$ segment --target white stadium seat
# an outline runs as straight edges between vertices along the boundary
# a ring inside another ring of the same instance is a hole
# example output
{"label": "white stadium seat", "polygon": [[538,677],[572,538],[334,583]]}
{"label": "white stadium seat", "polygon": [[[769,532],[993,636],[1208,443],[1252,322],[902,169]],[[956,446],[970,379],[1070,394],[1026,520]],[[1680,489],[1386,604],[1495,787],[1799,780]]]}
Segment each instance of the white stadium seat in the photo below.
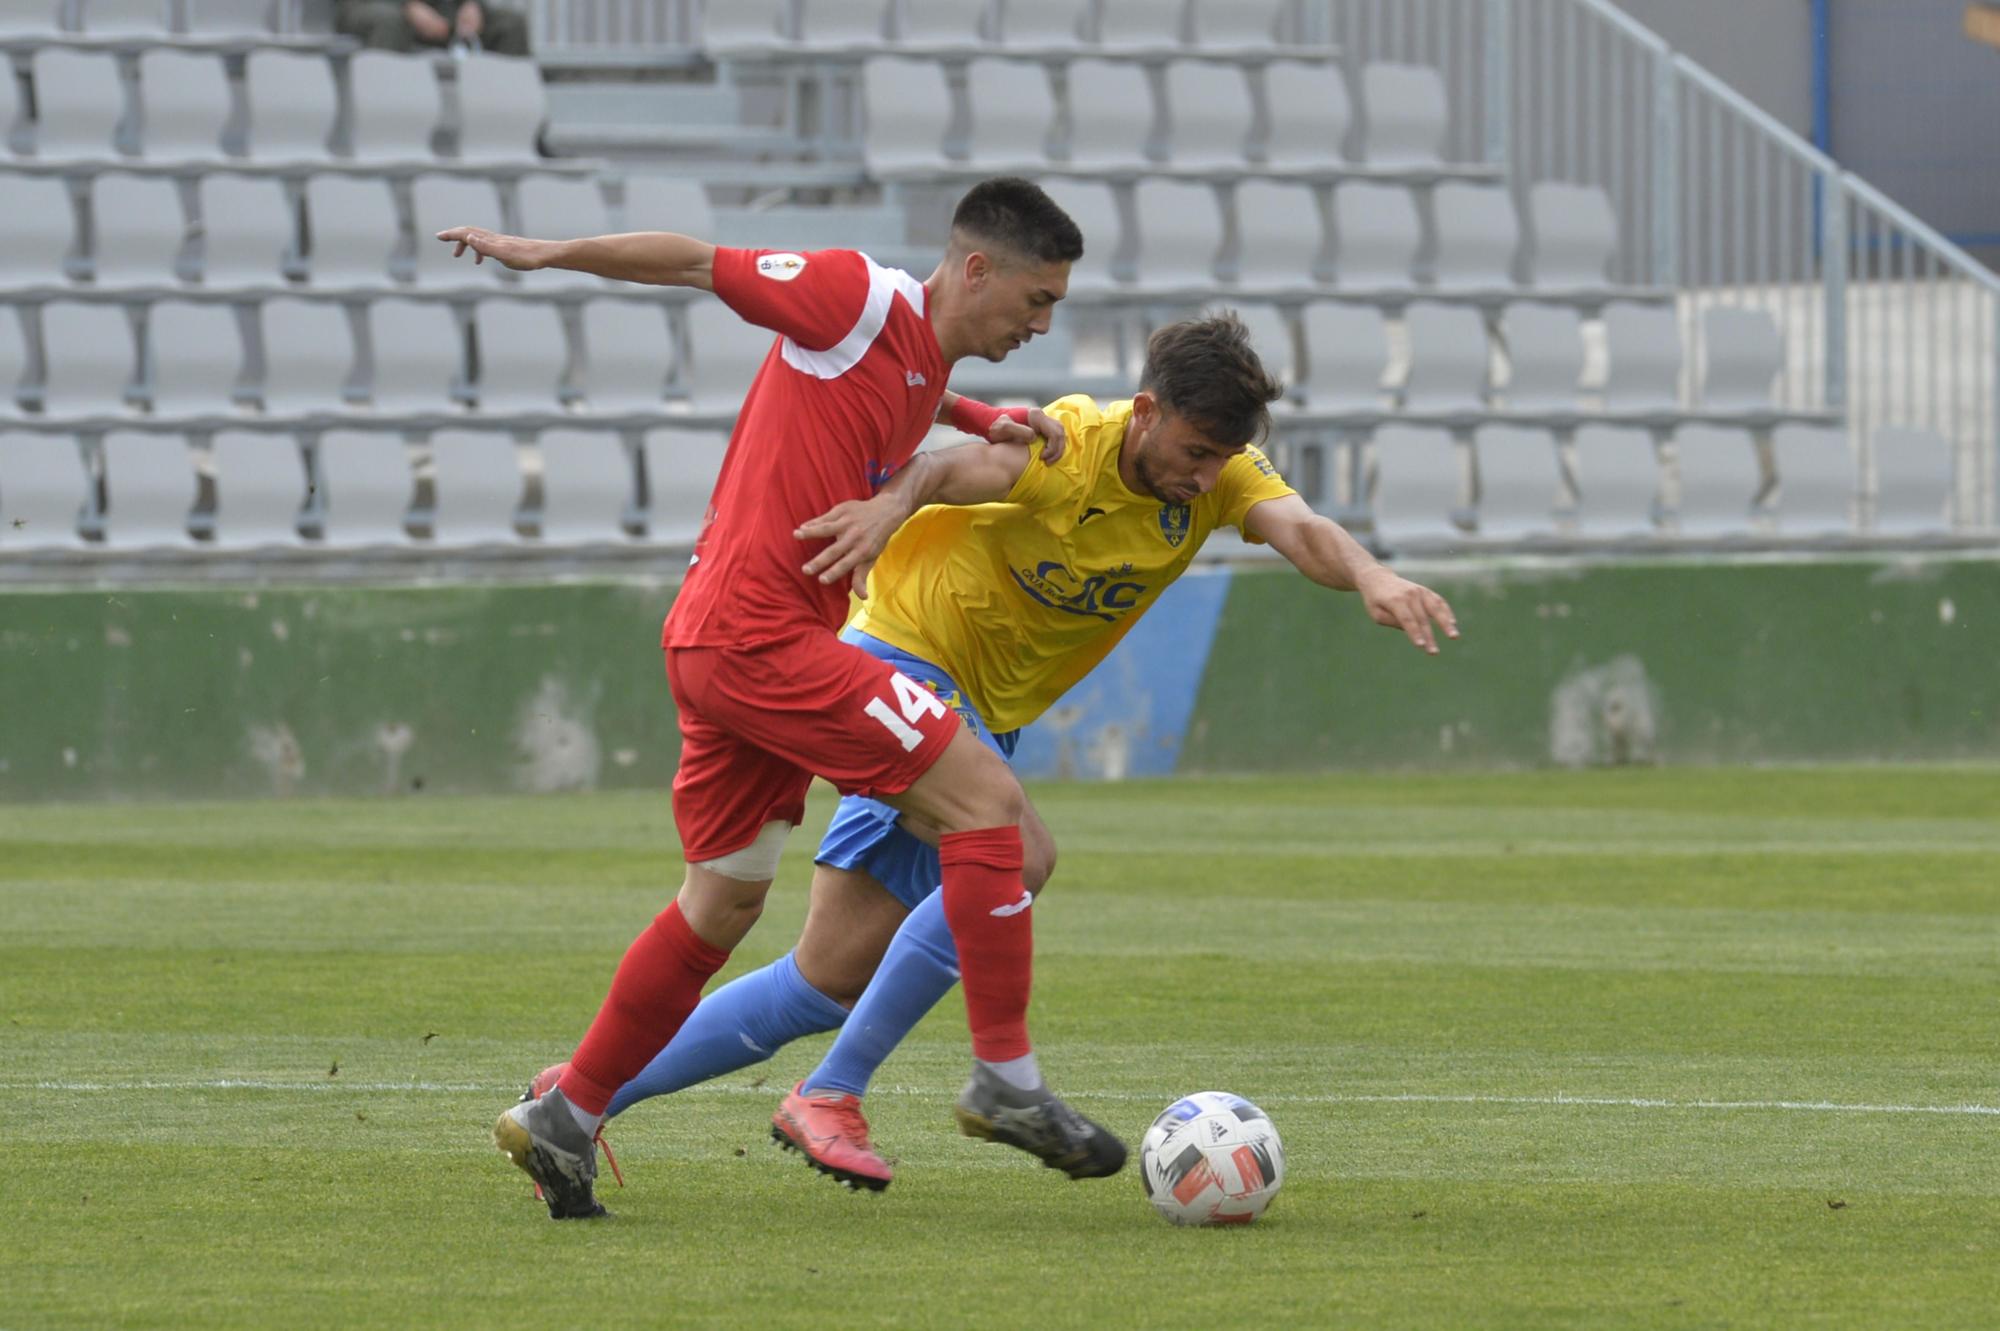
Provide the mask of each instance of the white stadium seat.
{"label": "white stadium seat", "polygon": [[185,438],[181,435],[113,430],[101,439],[105,497],[102,534],[106,547],[131,548],[184,546],[190,543],[186,522],[195,497],[195,474]]}
{"label": "white stadium seat", "polygon": [[1273,165],[1313,165],[1338,160],[1352,120],[1352,103],[1341,69],[1331,63],[1276,60],[1265,66],[1266,97],[1270,112],[1270,125],[1264,148],[1265,159]]}
{"label": "white stadium seat", "polygon": [[900,6],[898,40],[910,43],[943,44],[952,43],[977,44],[983,40],[980,29],[981,21],[989,7],[988,0],[921,0],[920,4],[906,1]]}
{"label": "white stadium seat", "polygon": [[248,108],[248,152],[253,158],[271,161],[317,161],[327,158],[338,109],[337,92],[331,65],[324,56],[265,49],[248,52],[245,65],[245,91]]}
{"label": "white stadium seat", "polygon": [[36,153],[41,159],[112,156],[112,136],[124,114],[125,92],[113,54],[46,47],[34,51],[31,64],[37,116]]}
{"label": "white stadium seat", "polygon": [[485,54],[456,63],[459,106],[458,157],[475,161],[513,159],[536,156],[536,140],[549,111],[538,65],[531,59]]}
{"label": "white stadium seat", "polygon": [[1422,233],[1412,191],[1399,186],[1350,182],[1335,188],[1332,197],[1338,285],[1353,288],[1405,289],[1411,286]]}
{"label": "white stadium seat", "polygon": [[285,259],[296,249],[296,215],[280,181],[270,178],[211,171],[201,178],[198,189],[200,216],[201,275],[204,285],[269,284],[281,281]]}
{"label": "white stadium seat", "polygon": [[1233,63],[1184,59],[1168,62],[1164,73],[1169,125],[1169,157],[1175,164],[1186,166],[1242,166],[1246,160],[1256,113],[1242,68]]}
{"label": "white stadium seat", "polygon": [[1312,186],[1252,179],[1236,185],[1234,202],[1239,242],[1235,281],[1247,285],[1294,286],[1316,280],[1325,268],[1325,231],[1319,203]]}
{"label": "white stadium seat", "polygon": [[1183,43],[1188,0],[1099,0],[1098,17],[1098,40],[1104,46],[1134,48],[1177,47]]}
{"label": "white stadium seat", "polygon": [[1713,307],[1702,315],[1702,371],[1698,399],[1706,408],[1728,410],[1770,408],[1774,400],[1774,382],[1785,361],[1783,341],[1775,321],[1766,311],[1736,307]]}
{"label": "white stadium seat", "polygon": [[109,170],[95,176],[90,184],[93,219],[93,271],[98,285],[174,282],[176,259],[186,242],[187,228],[177,185],[170,178]]}
{"label": "white stadium seat", "polygon": [[1083,57],[1067,63],[1071,131],[1068,146],[1068,161],[1082,167],[1113,166],[1130,167],[1147,157],[1155,126],[1155,109],[1149,80],[1142,64]]}
{"label": "white stadium seat", "polygon": [[887,11],[890,7],[889,0],[803,0],[800,11],[800,41],[816,46],[867,45],[885,40]]}
{"label": "white stadium seat", "polygon": [[415,271],[419,284],[434,286],[486,285],[513,279],[507,268],[496,260],[477,262],[471,250],[454,259],[455,246],[436,240],[436,232],[455,226],[466,225],[505,230],[500,198],[494,183],[488,179],[434,173],[415,176],[410,187],[415,228]]}
{"label": "white stadium seat", "polygon": [[513,520],[520,501],[522,481],[516,444],[510,435],[494,431],[439,430],[429,440],[435,479],[435,501],[432,518],[433,540],[440,544],[510,543],[518,539]]}
{"label": "white stadium seat", "polygon": [[188,33],[210,35],[261,35],[272,31],[273,0],[185,0]]}
{"label": "white stadium seat", "polygon": [[1080,41],[1082,19],[1089,6],[1088,0],[1001,0],[1001,36],[1005,43],[1018,46],[1073,45]]}
{"label": "white stadium seat", "polygon": [[396,206],[386,181],[376,178],[328,174],[309,176],[305,188],[308,264],[315,286],[354,284],[382,285],[388,281],[390,259],[399,244]]}
{"label": "white stadium seat", "polygon": [[766,45],[790,38],[795,34],[786,26],[793,0],[729,0],[703,6],[703,41],[705,45],[751,44]]}
{"label": "white stadium seat", "polygon": [[647,411],[660,409],[665,386],[672,374],[675,361],[665,305],[649,301],[606,298],[585,302],[582,311],[583,355],[582,390],[587,407],[596,412]]}
{"label": "white stadium seat", "polygon": [[1609,368],[1603,394],[1607,409],[1626,411],[1675,411],[1680,407],[1683,355],[1678,316],[1672,305],[1614,301],[1606,304],[1603,314]]}
{"label": "white stadium seat", "polygon": [[63,275],[63,260],[73,247],[76,228],[74,208],[67,182],[60,176],[35,176],[0,173],[0,193],[4,193],[7,205],[0,209],[0,281],[9,285],[59,283]]}
{"label": "white stadium seat", "polygon": [[1617,221],[1609,198],[1601,188],[1554,182],[1533,184],[1529,192],[1529,217],[1531,234],[1531,280],[1539,287],[1602,287],[1608,282],[1608,268],[1616,246]]}
{"label": "white stadium seat", "polygon": [[139,92],[143,129],[141,140],[144,154],[151,159],[206,159],[221,156],[221,135],[231,113],[231,93],[222,57],[208,52],[183,52],[159,48],[142,51],[138,58]]}
{"label": "white stadium seat", "polygon": [[1872,441],[1877,489],[1870,530],[1884,534],[1909,534],[1947,530],[1952,520],[1950,506],[1953,493],[1954,459],[1950,444],[1932,430],[1904,427],[1879,427],[1873,432]]}
{"label": "white stadium seat", "polygon": [[25,375],[28,362],[28,350],[19,309],[0,306],[0,419],[18,412],[17,392]]}
{"label": "white stadium seat", "polygon": [[1214,186],[1146,177],[1134,186],[1134,212],[1138,227],[1138,270],[1141,280],[1149,285],[1206,285],[1214,282],[1216,262],[1223,238],[1222,222]]}
{"label": "white stadium seat", "polygon": [[45,367],[42,408],[50,415],[114,414],[125,410],[124,394],[135,378],[135,341],[126,308],[116,304],[79,303],[56,301],[42,307],[41,320]]}
{"label": "white stadium seat", "polygon": [[1070,277],[1072,289],[1103,287],[1123,278],[1129,263],[1124,223],[1113,188],[1098,181],[1050,179],[1039,182],[1050,197],[1080,228],[1084,243],[1084,256],[1072,266]]}
{"label": "white stadium seat", "polygon": [[[12,131],[20,112],[19,79],[13,76],[10,66],[5,77],[0,77],[0,161],[13,156]],[[7,26],[4,8],[9,0],[0,0],[0,35],[11,31]]]}
{"label": "white stadium seat", "polygon": [[327,544],[348,545],[399,544],[406,541],[405,516],[410,504],[413,480],[408,448],[401,434],[337,429],[321,435],[314,450],[322,532]]}
{"label": "white stadium seat", "polygon": [[647,527],[649,539],[662,544],[691,545],[701,530],[726,450],[729,438],[721,432],[665,428],[648,431],[641,443],[647,482]]}
{"label": "white stadium seat", "polygon": [[1253,348],[1268,372],[1288,386],[1297,383],[1296,342],[1290,320],[1280,308],[1267,302],[1246,302],[1232,307],[1224,306],[1216,308],[1231,308],[1249,332]]}
{"label": "white stadium seat", "polygon": [[1381,312],[1370,306],[1315,300],[1304,307],[1302,321],[1306,354],[1305,388],[1308,405],[1317,410],[1380,410],[1388,356],[1387,330]]}
{"label": "white stadium seat", "polygon": [[1275,44],[1281,15],[1288,9],[1287,0],[1196,0],[1191,17],[1192,38],[1201,47],[1216,49],[1245,48],[1266,48]]}
{"label": "white stadium seat", "polygon": [[168,13],[164,0],[72,0],[80,19],[81,30],[94,37],[117,36],[164,36],[168,28]]}
{"label": "white stadium seat", "polygon": [[1057,108],[1044,65],[1034,62],[1000,59],[976,59],[967,63],[966,75],[971,125],[968,148],[970,162],[983,167],[1029,167],[1046,159]]}
{"label": "white stadium seat", "polygon": [[1377,530],[1392,541],[1414,537],[1464,536],[1464,519],[1470,515],[1472,491],[1469,449],[1445,430],[1389,424],[1374,434],[1371,503]]}
{"label": "white stadium seat", "polygon": [[197,303],[169,300],[152,303],[148,315],[148,337],[150,349],[150,400],[155,414],[225,413],[232,410],[231,392],[243,375],[244,354],[236,310],[227,304],[213,302]]}
{"label": "white stadium seat", "polygon": [[628,175],[625,179],[621,231],[665,230],[706,237],[714,233],[713,210],[703,186],[697,180],[660,176]]}
{"label": "white stadium seat", "polygon": [[80,544],[79,518],[85,506],[89,480],[75,439],[70,435],[0,431],[0,550],[74,547]]}
{"label": "white stadium seat", "polygon": [[1661,469],[1656,441],[1648,431],[1638,429],[1593,425],[1578,430],[1574,447],[1574,473],[1579,496],[1578,518],[1582,532],[1603,538],[1655,534],[1660,520]]}
{"label": "white stadium seat", "polygon": [[431,140],[441,114],[441,94],[429,55],[406,55],[378,50],[362,50],[349,58],[349,105],[351,109],[351,155],[358,160],[425,160],[432,157]]}
{"label": "white stadium seat", "polygon": [[1442,75],[1435,67],[1378,62],[1365,65],[1362,72],[1362,101],[1366,111],[1365,161],[1374,166],[1434,166],[1441,162],[1443,140],[1448,124],[1448,100]]}
{"label": "white stadium seat", "polygon": [[559,311],[551,302],[504,299],[482,299],[474,310],[474,329],[478,360],[477,401],[481,412],[552,411],[559,407],[558,389],[569,364],[569,350]]}
{"label": "white stadium seat", "polygon": [[[1859,471],[1849,431],[1842,427],[1792,423],[1776,428],[1772,442],[1777,479],[1776,515],[1779,530],[1788,535],[1846,534],[1855,530]],[[1936,513],[1941,516],[1943,504],[1936,504]]]}
{"label": "white stadium seat", "polygon": [[615,541],[625,539],[623,524],[628,512],[633,509],[634,477],[632,460],[622,439],[607,431],[552,430],[541,433],[538,442],[543,474],[543,494],[539,526],[541,539],[547,542]]}
{"label": "white stadium seat", "polygon": [[342,390],[354,372],[355,357],[352,331],[347,311],[337,302],[281,297],[263,303],[260,313],[264,374],[260,392],[266,411],[274,415],[334,411],[343,405]]}
{"label": "white stadium seat", "polygon": [[1545,430],[1502,425],[1482,427],[1475,435],[1478,534],[1487,539],[1506,540],[1554,534],[1558,527],[1559,507],[1563,497],[1557,439]]}
{"label": "white stadium seat", "polygon": [[1449,288],[1506,288],[1514,286],[1513,266],[1520,247],[1520,228],[1511,196],[1505,186],[1444,182],[1437,187],[1434,198],[1436,245],[1433,279],[1438,286]]}
{"label": "white stadium seat", "polygon": [[1508,305],[1501,320],[1501,336],[1510,368],[1506,393],[1508,409],[1515,411],[1574,412],[1584,367],[1581,317],[1574,307],[1535,302],[1519,302]]}
{"label": "white stadium seat", "polygon": [[288,433],[221,431],[214,436],[211,444],[217,495],[212,536],[217,547],[235,548],[298,544],[298,523],[307,481],[297,441]]}
{"label": "white stadium seat", "polygon": [[774,336],[767,330],[748,324],[717,301],[697,301],[685,307],[688,361],[682,366],[679,381],[693,407],[704,410],[734,410],[739,404],[771,348]]}
{"label": "white stadium seat", "polygon": [[64,0],[0,0],[0,35],[10,36],[48,34],[57,31],[59,14]]}
{"label": "white stadium seat", "polygon": [[1477,412],[1485,410],[1491,355],[1485,323],[1479,311],[1469,306],[1420,301],[1411,303],[1404,314],[1409,343],[1409,370],[1403,393],[1405,409],[1412,411],[1443,412]]}
{"label": "white stadium seat", "polygon": [[1745,534],[1752,529],[1766,485],[1750,431],[1706,425],[1686,425],[1675,432],[1673,442],[1678,461],[1680,499],[1674,514],[1678,531],[1682,536],[1711,537]]}
{"label": "white stadium seat", "polygon": [[862,69],[862,99],[865,117],[863,153],[870,172],[933,168],[943,160],[942,138],[952,121],[951,97],[942,66],[937,62],[878,57],[867,60]]}
{"label": "white stadium seat", "polygon": [[368,396],[378,412],[417,412],[446,410],[454,406],[450,395],[463,370],[463,340],[457,318],[446,304],[386,297],[368,303],[366,320],[372,354]]}

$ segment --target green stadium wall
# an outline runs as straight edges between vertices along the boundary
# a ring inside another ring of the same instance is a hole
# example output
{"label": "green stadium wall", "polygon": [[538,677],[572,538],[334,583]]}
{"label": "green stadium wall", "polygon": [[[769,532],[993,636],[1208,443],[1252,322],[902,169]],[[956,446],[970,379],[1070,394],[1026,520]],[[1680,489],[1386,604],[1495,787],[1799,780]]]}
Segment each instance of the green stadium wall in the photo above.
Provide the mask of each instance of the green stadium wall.
{"label": "green stadium wall", "polygon": [[[1042,723],[1064,727],[1062,745],[1023,746],[1034,775],[1438,767],[2000,759],[2000,561],[1940,557],[1904,560],[1673,562],[1538,567],[1447,565],[1418,572],[1453,601],[1466,635],[1432,660],[1364,618],[1352,599],[1317,589],[1283,567],[1188,579],[1075,695],[1088,703]],[[0,799],[121,798],[557,790],[667,786],[679,751],[657,640],[671,586],[633,581],[571,584],[0,592]],[[1155,719],[1140,762],[1128,754],[1134,729],[1109,701],[1137,697]]]}

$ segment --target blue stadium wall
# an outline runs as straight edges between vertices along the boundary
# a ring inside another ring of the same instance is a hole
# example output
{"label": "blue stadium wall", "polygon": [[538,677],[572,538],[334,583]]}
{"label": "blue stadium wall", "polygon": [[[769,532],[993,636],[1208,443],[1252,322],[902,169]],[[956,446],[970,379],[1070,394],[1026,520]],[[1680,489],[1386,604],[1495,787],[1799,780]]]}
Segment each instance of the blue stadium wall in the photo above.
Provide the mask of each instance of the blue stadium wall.
{"label": "blue stadium wall", "polygon": [[[1935,557],[1909,560],[1669,562],[1538,568],[1445,565],[1428,576],[1456,604],[1466,636],[1433,660],[1364,618],[1353,598],[1320,590],[1284,568],[1205,572],[1185,578],[1072,695],[1024,737],[1018,762],[1031,777],[1119,778],[1189,772],[1680,763],[2000,759],[2000,561]],[[125,798],[662,788],[670,781],[679,748],[657,640],[670,585],[623,582],[571,585],[19,592],[0,594],[0,799]]]}

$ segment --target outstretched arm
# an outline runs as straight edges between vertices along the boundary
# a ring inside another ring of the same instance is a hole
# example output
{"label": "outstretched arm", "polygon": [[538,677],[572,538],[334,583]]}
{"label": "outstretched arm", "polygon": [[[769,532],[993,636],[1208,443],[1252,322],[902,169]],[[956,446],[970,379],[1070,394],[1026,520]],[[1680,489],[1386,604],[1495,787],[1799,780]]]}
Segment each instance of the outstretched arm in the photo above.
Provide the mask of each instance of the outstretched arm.
{"label": "outstretched arm", "polygon": [[856,594],[864,595],[868,571],[895,532],[909,516],[929,503],[966,505],[1004,501],[1026,469],[1032,454],[1027,444],[991,443],[959,445],[914,456],[878,493],[866,501],[847,501],[799,527],[794,534],[801,541],[828,540],[830,544],[802,567],[825,585],[847,575]]}
{"label": "outstretched arm", "polygon": [[455,246],[454,259],[471,250],[477,264],[489,257],[518,272],[549,268],[564,269],[622,281],[713,291],[714,244],[672,232],[645,232],[600,236],[564,241],[548,241],[509,235],[462,225],[437,232],[436,239]]}
{"label": "outstretched arm", "polygon": [[1453,613],[1444,598],[1428,588],[1397,575],[1377,561],[1337,523],[1315,512],[1296,494],[1257,503],[1247,513],[1244,523],[1247,533],[1271,545],[1309,579],[1335,590],[1359,592],[1369,616],[1378,624],[1402,630],[1417,647],[1431,654],[1438,654],[1432,621],[1452,640],[1460,636]]}

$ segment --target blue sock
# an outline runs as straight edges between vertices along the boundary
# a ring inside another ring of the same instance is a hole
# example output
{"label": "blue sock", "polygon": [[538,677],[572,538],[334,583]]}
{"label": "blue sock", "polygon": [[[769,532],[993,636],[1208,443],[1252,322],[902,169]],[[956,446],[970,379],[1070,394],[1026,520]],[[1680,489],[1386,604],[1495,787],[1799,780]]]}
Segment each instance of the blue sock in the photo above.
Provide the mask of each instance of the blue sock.
{"label": "blue sock", "polygon": [[764,968],[745,974],[703,998],[674,1037],[640,1073],[618,1091],[607,1108],[607,1118],[642,1100],[670,1093],[770,1058],[782,1046],[798,1038],[839,1027],[848,1016],[845,1009],[804,981],[791,952]]}
{"label": "blue sock", "polygon": [[913,910],[895,936],[879,968],[822,1063],[802,1083],[807,1090],[836,1090],[859,1096],[866,1093],[870,1080],[892,1051],[931,1008],[948,993],[959,978],[955,948],[943,908],[942,891],[935,891]]}

